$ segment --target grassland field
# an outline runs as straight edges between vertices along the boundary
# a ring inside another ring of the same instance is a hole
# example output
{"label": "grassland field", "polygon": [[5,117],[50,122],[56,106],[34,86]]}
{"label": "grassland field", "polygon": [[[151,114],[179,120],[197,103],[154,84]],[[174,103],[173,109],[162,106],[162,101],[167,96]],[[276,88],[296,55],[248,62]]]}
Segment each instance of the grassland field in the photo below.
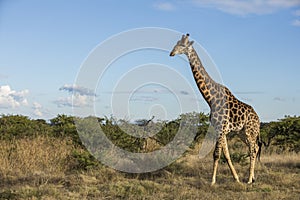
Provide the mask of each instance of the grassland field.
{"label": "grassland field", "polygon": [[[140,174],[130,174],[117,171],[101,164],[93,166],[87,169],[80,169],[78,161],[72,155],[74,151],[85,151],[74,146],[68,139],[41,136],[31,139],[24,138],[13,141],[0,141],[0,199],[124,199],[211,199],[257,199],[300,199],[300,158],[298,154],[286,152],[281,154],[271,153],[272,151],[264,149],[261,158],[261,162],[256,165],[256,182],[250,185],[246,184],[248,173],[248,157],[241,162],[233,162],[242,183],[240,184],[235,182],[226,163],[221,162],[219,166],[216,186],[210,186],[212,167],[212,154],[203,159],[197,157],[199,145],[185,153],[182,157],[170,165],[155,172]],[[230,146],[237,141],[230,141]],[[240,149],[245,152],[245,146]]]}

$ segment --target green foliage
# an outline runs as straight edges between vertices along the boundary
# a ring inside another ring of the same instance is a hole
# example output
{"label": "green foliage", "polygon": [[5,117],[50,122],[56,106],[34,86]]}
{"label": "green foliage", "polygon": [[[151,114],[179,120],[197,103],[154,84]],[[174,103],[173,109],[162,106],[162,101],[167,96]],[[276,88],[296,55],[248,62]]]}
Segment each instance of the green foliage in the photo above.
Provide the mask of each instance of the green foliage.
{"label": "green foliage", "polygon": [[6,139],[10,140],[13,139],[17,139],[27,137],[34,137],[38,135],[39,134],[47,134],[51,132],[51,127],[47,124],[45,120],[32,120],[25,116],[17,115],[2,115],[0,119],[0,138],[1,140]]}
{"label": "green foliage", "polygon": [[155,136],[156,140],[160,142],[161,145],[165,145],[169,143],[174,137],[178,131],[179,126],[180,126],[178,118],[177,120],[172,121],[165,124],[162,128]]}
{"label": "green foliage", "polygon": [[[100,125],[102,129],[106,136],[110,140],[117,146],[127,151],[135,152],[139,152],[142,148],[144,143],[144,139],[142,138],[132,136],[132,133],[127,133],[122,130],[126,130],[126,126],[130,126],[131,125],[127,122],[123,121],[122,128],[121,130],[120,126],[121,125],[117,123],[115,119],[111,118],[105,118]],[[142,135],[142,133],[136,133],[134,134],[141,135]],[[133,131],[135,130],[136,131],[134,128]]]}
{"label": "green foliage", "polygon": [[277,122],[264,123],[261,127],[262,138],[265,143],[265,144],[268,148],[271,144],[279,147],[283,151],[292,151],[299,152],[300,150],[300,117],[297,117],[285,116],[285,118],[281,119]]}
{"label": "green foliage", "polygon": [[[146,138],[151,137],[158,145],[163,146],[172,141],[179,131],[182,131],[186,137],[194,136],[194,141],[193,145],[200,141],[199,140],[205,136],[209,126],[209,115],[202,113],[192,113],[183,114],[176,119],[171,121],[152,121],[144,127],[135,125],[125,120],[117,120],[112,117],[108,118],[96,118],[97,124],[111,142],[122,149],[133,152],[145,152],[145,148]],[[84,143],[99,148],[99,144],[95,141],[100,138],[93,124],[87,126],[83,126],[83,130],[76,130],[75,120],[80,121],[80,118],[64,115],[59,115],[52,119],[48,122],[42,119],[31,119],[25,116],[17,115],[2,115],[0,118],[0,140],[11,140],[15,139],[35,137],[39,135],[43,135],[62,138],[69,138],[74,144],[82,147],[81,139],[85,142],[94,142],[94,144],[90,143]],[[273,146],[279,147],[283,151],[291,151],[300,152],[300,117],[286,116],[276,122],[261,123],[261,137],[266,147]],[[78,135],[78,131],[86,133],[83,137]],[[84,130],[84,127],[93,127],[88,130]],[[89,141],[84,138],[85,136],[90,139]],[[176,139],[184,140],[184,137]],[[83,123],[90,123],[86,121]]]}
{"label": "green foliage", "polygon": [[[230,155],[231,161],[235,163],[240,163],[242,165],[246,165],[248,160],[247,157],[248,159],[249,155],[245,153],[237,152],[232,152]],[[220,160],[222,163],[226,163],[227,162],[225,157],[222,153]]]}
{"label": "green foliage", "polygon": [[50,120],[50,126],[51,126],[53,130],[52,129],[51,135],[55,137],[67,137],[71,138],[75,145],[81,145],[81,141],[77,132],[77,130],[75,124],[75,117],[69,116],[62,114],[63,115],[58,115],[58,116]]}
{"label": "green foliage", "polygon": [[74,123],[74,117],[64,115],[60,115],[50,120],[50,123],[48,123],[42,119],[31,119],[27,116],[15,115],[2,115],[0,118],[0,140],[7,140],[18,139],[27,137],[32,138],[41,135],[64,138],[67,137],[71,138],[75,144],[80,144],[80,140],[77,133],[76,127]]}
{"label": "green foliage", "polygon": [[53,128],[53,134],[56,134],[53,136],[60,137],[71,136],[76,135],[76,127],[74,121],[74,117],[65,115],[58,115],[58,116],[50,120],[50,126],[54,127]]}
{"label": "green foliage", "polygon": [[201,112],[201,113],[197,114],[199,115],[199,121],[197,125],[198,126],[198,130],[195,137],[195,141],[197,141],[197,138],[202,137],[203,139],[206,134],[208,130],[210,122],[209,121],[209,114],[206,114]]}
{"label": "green foliage", "polygon": [[72,167],[77,170],[87,170],[94,167],[99,166],[99,162],[87,151],[84,151],[74,150],[72,154],[72,158],[73,158],[75,162]]}
{"label": "green foliage", "polygon": [[283,149],[281,150],[286,150],[298,152],[300,151],[300,117],[291,117],[287,116],[287,117],[281,120],[280,121],[275,128],[276,129],[278,134],[276,135],[274,144],[279,146]]}

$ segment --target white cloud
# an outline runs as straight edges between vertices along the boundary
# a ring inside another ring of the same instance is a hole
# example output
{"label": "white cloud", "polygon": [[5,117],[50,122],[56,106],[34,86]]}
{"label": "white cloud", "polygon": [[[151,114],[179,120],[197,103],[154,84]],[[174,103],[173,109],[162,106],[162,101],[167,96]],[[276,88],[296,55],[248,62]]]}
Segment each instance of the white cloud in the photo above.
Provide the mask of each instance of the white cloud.
{"label": "white cloud", "polygon": [[73,97],[73,106],[77,107],[88,106],[89,102],[88,104],[90,98],[87,97],[89,96],[80,95],[76,95],[74,96]]}
{"label": "white cloud", "polygon": [[211,7],[216,8],[222,11],[227,13],[239,15],[258,14],[267,14],[275,12],[282,9],[291,8],[296,7],[300,5],[300,0],[243,0],[245,1],[237,0],[225,0],[227,1],[221,0],[193,0],[194,4],[204,7]]}
{"label": "white cloud", "polygon": [[74,84],[74,85],[65,84],[65,85],[60,88],[59,89],[59,90],[63,90],[67,91],[71,93],[82,95],[92,96],[96,96],[96,94],[91,90],[87,88],[82,87]]}
{"label": "white cloud", "polygon": [[39,109],[35,109],[33,112],[34,115],[38,117],[42,117],[43,115],[43,114]]}
{"label": "white cloud", "polygon": [[42,107],[42,105],[36,102],[34,102],[33,105],[32,109],[33,107],[33,114],[38,117],[39,117],[43,116],[43,112],[41,111]]}
{"label": "white cloud", "polygon": [[160,2],[155,4],[154,3],[154,7],[159,10],[166,11],[172,11],[176,9],[176,7],[174,6],[175,5],[169,2]]}
{"label": "white cloud", "polygon": [[33,103],[33,108],[36,109],[41,109],[42,107],[42,105],[36,102]]}
{"label": "white cloud", "polygon": [[292,25],[295,26],[300,26],[300,20],[298,19],[296,19],[292,21]]}
{"label": "white cloud", "polygon": [[16,108],[20,106],[27,106],[28,104],[28,102],[26,98],[25,99],[26,95],[30,92],[28,90],[16,91],[11,89],[9,85],[3,85],[5,86],[0,86],[0,108],[7,108],[5,109],[12,108]]}
{"label": "white cloud", "polygon": [[97,95],[91,90],[87,88],[80,86],[74,84],[74,85],[65,84],[65,85],[58,89],[62,91],[66,91],[73,94],[71,95],[73,96],[63,97],[59,98],[59,99],[54,101],[53,103],[54,103],[59,107],[87,107],[91,106],[94,99]]}
{"label": "white cloud", "polygon": [[90,106],[92,101],[92,98],[85,95],[81,95],[77,94],[75,95],[73,95],[73,100],[71,96],[67,97],[62,97],[55,101],[53,102],[59,107],[83,107]]}

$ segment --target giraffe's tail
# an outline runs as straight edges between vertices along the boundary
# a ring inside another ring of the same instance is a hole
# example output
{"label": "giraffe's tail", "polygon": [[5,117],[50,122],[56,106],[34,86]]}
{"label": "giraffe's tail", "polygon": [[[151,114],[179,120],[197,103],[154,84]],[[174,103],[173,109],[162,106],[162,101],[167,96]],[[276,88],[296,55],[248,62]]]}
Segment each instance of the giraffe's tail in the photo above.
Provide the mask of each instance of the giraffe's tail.
{"label": "giraffe's tail", "polygon": [[256,158],[258,159],[259,163],[260,162],[260,158],[261,154],[262,146],[263,143],[260,137],[260,135],[257,136],[258,150]]}

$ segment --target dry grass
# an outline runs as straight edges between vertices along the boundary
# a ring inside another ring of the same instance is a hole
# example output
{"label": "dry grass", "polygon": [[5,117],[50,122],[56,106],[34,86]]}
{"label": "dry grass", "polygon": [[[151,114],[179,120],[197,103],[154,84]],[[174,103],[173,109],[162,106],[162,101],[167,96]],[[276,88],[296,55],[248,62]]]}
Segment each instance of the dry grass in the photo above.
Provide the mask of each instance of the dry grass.
{"label": "dry grass", "polygon": [[[71,154],[74,148],[68,141],[53,138],[41,137],[33,139],[24,139],[16,141],[10,143],[2,141],[0,143],[0,199],[299,199],[300,193],[300,176],[299,172],[300,164],[300,158],[298,154],[286,154],[282,155],[272,154],[263,154],[262,159],[262,163],[257,165],[256,170],[257,181],[251,185],[235,183],[226,164],[220,164],[217,177],[217,184],[211,188],[210,183],[212,168],[212,156],[200,160],[197,155],[197,150],[192,150],[183,157],[164,169],[152,173],[140,174],[130,174],[122,173],[106,167],[102,166],[85,171],[70,170],[72,163],[70,159]],[[248,176],[248,165],[242,165],[234,163],[241,180],[245,182]]]}
{"label": "dry grass", "polygon": [[0,173],[3,176],[8,176],[10,175],[15,176],[26,175],[52,174],[54,173],[58,175],[64,174],[67,165],[65,164],[67,158],[70,154],[72,150],[72,147],[67,140],[58,139],[51,137],[38,137],[33,139],[23,139],[15,140],[10,142],[6,141],[0,141]]}

